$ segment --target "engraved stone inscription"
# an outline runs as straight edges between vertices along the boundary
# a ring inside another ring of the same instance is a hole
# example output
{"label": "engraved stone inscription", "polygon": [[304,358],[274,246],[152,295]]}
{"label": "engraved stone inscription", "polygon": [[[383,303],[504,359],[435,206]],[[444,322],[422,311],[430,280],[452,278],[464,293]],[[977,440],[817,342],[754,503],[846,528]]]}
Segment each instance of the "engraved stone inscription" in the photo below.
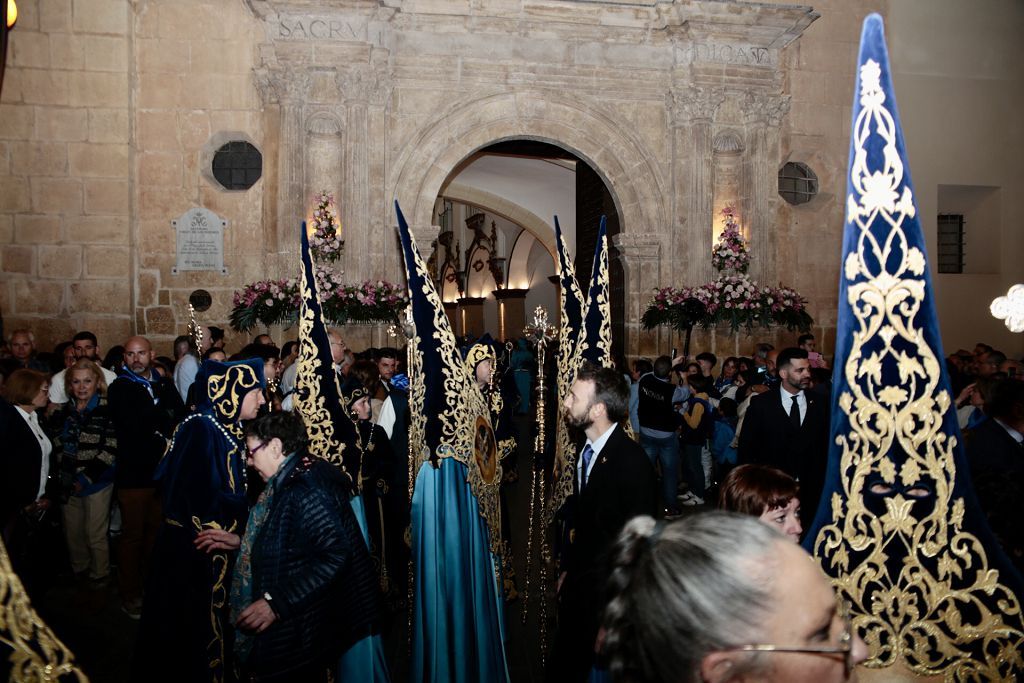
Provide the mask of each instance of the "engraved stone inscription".
{"label": "engraved stone inscription", "polygon": [[184,213],[177,219],[170,222],[176,233],[176,265],[171,270],[172,275],[187,271],[216,271],[222,274],[228,274],[223,262],[224,246],[223,241],[224,231],[227,227],[227,221],[206,208],[196,207]]}
{"label": "engraved stone inscription", "polygon": [[739,64],[770,67],[775,65],[775,55],[769,48],[738,44],[699,43],[690,47],[690,62],[710,62],[728,64]]}
{"label": "engraved stone inscription", "polygon": [[349,41],[366,41],[368,37],[368,20],[360,18],[318,18],[306,16],[280,16],[277,27],[278,38],[288,40]]}

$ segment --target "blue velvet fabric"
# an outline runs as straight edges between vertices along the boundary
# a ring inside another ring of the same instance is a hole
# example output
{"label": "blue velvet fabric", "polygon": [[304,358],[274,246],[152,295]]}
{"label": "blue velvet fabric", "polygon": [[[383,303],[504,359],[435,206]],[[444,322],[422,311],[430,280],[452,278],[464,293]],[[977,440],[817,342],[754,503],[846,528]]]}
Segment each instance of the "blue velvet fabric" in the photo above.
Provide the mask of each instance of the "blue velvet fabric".
{"label": "blue velvet fabric", "polygon": [[[342,655],[339,662],[336,679],[340,683],[344,683],[349,681],[363,683],[390,683],[390,675],[384,655],[383,644],[380,635],[374,634],[359,640]],[[350,502],[364,540],[369,544],[369,533],[363,501],[361,495],[353,495]]]}
{"label": "blue velvet fabric", "polygon": [[[930,272],[892,81],[881,16],[871,15],[864,21],[854,98],[832,396],[830,452],[823,495],[804,545],[854,601],[854,623],[871,629],[884,642],[905,644],[917,627],[909,614],[933,625],[942,621],[947,608],[924,604],[945,599],[921,588],[925,583],[913,568],[950,590],[966,590],[994,614],[1002,611],[990,593],[972,582],[984,582],[981,552],[1003,586],[1021,597],[1021,580],[989,531],[972,489],[945,364]],[[959,646],[984,660],[980,638]],[[911,666],[924,661],[909,648],[898,651]],[[979,613],[958,602],[964,623],[977,619]],[[936,528],[941,529],[932,546],[923,543]],[[981,544],[968,548],[970,536]],[[959,547],[954,554],[944,544]]]}
{"label": "blue velvet fabric", "polygon": [[500,560],[491,553],[489,529],[467,477],[466,465],[452,457],[440,457],[460,447],[444,435],[439,415],[450,413],[461,399],[448,380],[463,367],[450,326],[414,245],[405,219],[396,201],[395,205],[407,274],[414,325],[418,336],[417,350],[421,355],[422,386],[426,388],[416,412],[425,416],[423,445],[432,459],[422,463],[415,477],[411,510],[412,555],[414,575],[412,654],[409,679],[417,683],[464,683],[509,681],[504,646],[503,606],[499,578]]}
{"label": "blue velvet fabric", "polygon": [[503,601],[496,575],[499,560],[489,550],[488,530],[466,480],[465,465],[449,458],[441,461],[438,469],[425,462],[417,475],[412,502],[412,548],[415,576],[413,629],[414,633],[410,680],[463,682],[508,680],[504,643]]}
{"label": "blue velvet fabric", "polygon": [[[608,257],[607,250],[602,248],[606,239],[606,217],[602,215],[598,231],[592,270],[587,285],[587,291],[580,293],[581,299],[563,294],[563,308],[569,328],[574,335],[578,335],[578,342],[586,342],[583,352],[583,359],[599,366],[605,365],[606,361],[599,343],[601,326],[604,322],[601,313],[601,307],[595,304],[599,298],[608,298]],[[570,293],[580,287],[570,255],[562,248],[564,243],[559,221],[555,215],[556,241],[560,266],[560,284],[563,293]],[[594,302],[591,306],[587,307],[587,302]]]}

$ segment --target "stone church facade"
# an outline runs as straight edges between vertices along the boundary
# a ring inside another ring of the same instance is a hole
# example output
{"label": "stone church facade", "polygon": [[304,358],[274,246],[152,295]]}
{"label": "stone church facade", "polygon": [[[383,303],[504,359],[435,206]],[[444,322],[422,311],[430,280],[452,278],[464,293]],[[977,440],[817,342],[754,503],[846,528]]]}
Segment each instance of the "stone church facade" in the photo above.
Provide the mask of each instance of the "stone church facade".
{"label": "stone church facade", "polygon": [[[402,279],[392,200],[399,200],[422,249],[437,235],[436,203],[446,181],[468,156],[492,143],[519,139],[543,141],[567,149],[596,169],[614,198],[621,229],[612,239],[624,273],[626,353],[662,353],[678,341],[666,332],[642,333],[638,321],[654,287],[702,283],[713,277],[709,253],[722,206],[735,205],[752,250],[754,279],[792,285],[807,296],[820,340],[831,345],[834,323],[850,106],[860,19],[883,3],[836,1],[807,6],[703,0],[639,0],[632,2],[485,0],[330,0],[23,0],[0,106],[0,301],[6,329],[34,328],[44,348],[80,329],[94,329],[107,347],[136,332],[164,342],[185,330],[189,292],[201,287],[214,296],[203,321],[225,325],[234,291],[255,278],[293,276],[299,221],[311,214],[313,193],[324,188],[336,194],[347,247],[343,262],[347,280]],[[173,220],[196,206],[225,218],[224,272],[176,272]],[[245,193],[223,190],[210,176],[212,152],[228,140],[249,140],[263,155],[263,177]],[[789,159],[811,164],[819,177],[819,197],[793,208],[778,197],[778,168]],[[746,352],[753,338],[697,334],[695,347]],[[761,337],[789,343],[794,335],[775,331]]]}

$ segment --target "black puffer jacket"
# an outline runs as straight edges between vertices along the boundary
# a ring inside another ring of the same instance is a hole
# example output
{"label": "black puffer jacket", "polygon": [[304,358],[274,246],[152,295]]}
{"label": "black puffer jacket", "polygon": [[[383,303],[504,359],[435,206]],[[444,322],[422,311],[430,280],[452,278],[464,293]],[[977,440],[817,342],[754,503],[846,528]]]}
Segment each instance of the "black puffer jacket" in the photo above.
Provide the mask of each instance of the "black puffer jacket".
{"label": "black puffer jacket", "polygon": [[348,481],[331,464],[301,453],[278,475],[283,477],[272,502],[272,508],[253,547],[252,562],[254,596],[271,595],[271,606],[279,618],[265,631],[256,637],[247,669],[260,681],[293,680],[310,669],[335,665],[341,654],[358,640],[374,633],[379,619],[379,589],[372,563],[349,500]]}

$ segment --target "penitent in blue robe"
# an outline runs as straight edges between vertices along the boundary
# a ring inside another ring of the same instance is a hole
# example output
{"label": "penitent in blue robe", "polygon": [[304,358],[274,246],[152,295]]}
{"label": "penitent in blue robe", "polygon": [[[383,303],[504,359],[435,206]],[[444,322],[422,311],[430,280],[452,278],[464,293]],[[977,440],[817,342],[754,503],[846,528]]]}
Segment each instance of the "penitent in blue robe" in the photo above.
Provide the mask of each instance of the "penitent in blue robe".
{"label": "penitent in blue robe", "polygon": [[508,681],[508,673],[504,650],[503,601],[498,581],[498,560],[490,551],[488,529],[466,479],[465,465],[453,459],[441,459],[438,469],[428,462],[422,465],[416,479],[412,504],[412,549],[415,572],[413,657],[409,680],[439,682]]}
{"label": "penitent in blue robe", "polygon": [[191,416],[177,428],[171,448],[158,470],[164,517],[151,558],[135,665],[135,679],[155,681],[225,682],[235,680],[231,655],[233,641],[227,601],[235,552],[201,552],[193,544],[200,531],[216,527],[242,536],[248,511],[245,489],[244,449],[210,413],[199,413]]}

